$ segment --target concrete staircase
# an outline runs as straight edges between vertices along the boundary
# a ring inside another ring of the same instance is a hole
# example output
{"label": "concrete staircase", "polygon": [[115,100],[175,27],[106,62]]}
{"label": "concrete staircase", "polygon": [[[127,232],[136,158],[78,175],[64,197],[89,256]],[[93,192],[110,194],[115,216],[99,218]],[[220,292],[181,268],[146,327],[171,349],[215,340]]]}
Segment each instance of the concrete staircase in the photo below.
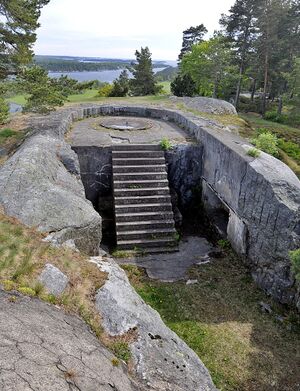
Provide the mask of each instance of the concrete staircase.
{"label": "concrete staircase", "polygon": [[115,214],[117,245],[117,250],[132,250],[137,249],[143,252],[151,253],[170,252],[178,250],[176,238],[176,234],[164,154],[159,145],[145,144],[121,144],[113,146],[112,155],[113,179]]}

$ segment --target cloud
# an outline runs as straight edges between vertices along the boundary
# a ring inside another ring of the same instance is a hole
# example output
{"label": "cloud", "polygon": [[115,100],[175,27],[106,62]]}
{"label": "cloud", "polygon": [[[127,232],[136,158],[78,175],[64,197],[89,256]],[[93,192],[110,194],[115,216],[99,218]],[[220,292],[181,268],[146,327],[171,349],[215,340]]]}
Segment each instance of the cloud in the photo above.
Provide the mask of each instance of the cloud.
{"label": "cloud", "polygon": [[125,2],[120,0],[102,2],[98,0],[52,0],[43,10],[40,21],[42,26],[38,31],[38,38],[35,48],[36,54],[51,54],[108,57],[133,57],[136,48],[148,45],[153,54],[153,58],[176,59],[181,47],[182,31],[192,25],[204,23],[211,33],[218,27],[218,21],[222,12],[226,12],[234,2],[234,0],[210,0],[209,9],[205,0],[190,0],[185,4],[180,1],[162,0],[153,0],[149,3],[136,0],[129,0]]}

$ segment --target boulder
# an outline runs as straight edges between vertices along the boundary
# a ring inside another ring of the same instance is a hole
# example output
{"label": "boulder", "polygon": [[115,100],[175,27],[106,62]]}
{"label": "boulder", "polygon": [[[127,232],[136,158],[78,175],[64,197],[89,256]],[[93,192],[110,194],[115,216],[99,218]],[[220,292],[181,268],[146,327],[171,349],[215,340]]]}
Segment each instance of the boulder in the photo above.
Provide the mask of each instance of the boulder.
{"label": "boulder", "polygon": [[158,312],[145,303],[131,286],[125,273],[112,259],[98,262],[94,259],[102,271],[109,273],[105,285],[98,290],[96,297],[96,306],[103,321],[103,326],[106,332],[112,336],[123,335],[133,329],[137,329],[138,337],[130,346],[138,378],[145,380],[152,390],[159,391],[217,391],[208,371],[197,355],[172,331],[164,324]]}
{"label": "boulder", "polygon": [[38,279],[50,294],[53,294],[54,296],[58,296],[62,294],[66,288],[68,284],[69,280],[68,277],[57,268],[51,264],[46,264],[45,267],[42,272]]}
{"label": "boulder", "polygon": [[189,109],[193,109],[205,113],[221,115],[237,115],[235,107],[230,103],[226,101],[219,99],[210,98],[204,97],[184,97],[182,98],[173,96],[169,98],[176,103],[181,103]]}

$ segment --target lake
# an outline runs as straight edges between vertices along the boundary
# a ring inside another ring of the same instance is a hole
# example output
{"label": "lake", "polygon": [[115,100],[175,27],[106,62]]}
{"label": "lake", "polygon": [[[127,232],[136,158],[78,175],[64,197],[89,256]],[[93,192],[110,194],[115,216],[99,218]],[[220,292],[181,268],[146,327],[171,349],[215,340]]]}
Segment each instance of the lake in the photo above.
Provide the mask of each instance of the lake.
{"label": "lake", "polygon": [[[53,78],[58,78],[62,75],[66,75],[71,78],[80,81],[80,82],[94,80],[98,80],[102,82],[106,82],[111,83],[117,78],[118,78],[123,70],[124,69],[120,69],[116,70],[112,70],[94,71],[70,72],[63,73],[61,72],[49,72],[49,76]],[[153,69],[154,73],[155,73],[164,69],[166,68],[164,67],[162,68],[157,68]],[[130,76],[132,74],[129,74],[129,78]]]}

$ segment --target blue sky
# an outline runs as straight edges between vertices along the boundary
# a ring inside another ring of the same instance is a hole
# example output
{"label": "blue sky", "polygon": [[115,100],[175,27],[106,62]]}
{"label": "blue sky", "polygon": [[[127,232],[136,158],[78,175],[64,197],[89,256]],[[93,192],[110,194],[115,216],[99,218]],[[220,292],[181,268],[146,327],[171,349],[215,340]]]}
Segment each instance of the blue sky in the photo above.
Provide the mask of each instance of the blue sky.
{"label": "blue sky", "polygon": [[140,0],[115,1],[85,0],[51,0],[49,4],[44,8],[40,19],[41,27],[37,32],[38,38],[34,49],[37,54],[68,55],[119,58],[133,58],[135,49],[148,45],[155,59],[176,60],[181,47],[182,37],[182,31],[187,28],[202,23],[208,28],[210,36],[217,27],[221,13],[226,13],[233,4],[235,0],[189,0],[185,1],[171,0],[155,0],[144,2]]}

